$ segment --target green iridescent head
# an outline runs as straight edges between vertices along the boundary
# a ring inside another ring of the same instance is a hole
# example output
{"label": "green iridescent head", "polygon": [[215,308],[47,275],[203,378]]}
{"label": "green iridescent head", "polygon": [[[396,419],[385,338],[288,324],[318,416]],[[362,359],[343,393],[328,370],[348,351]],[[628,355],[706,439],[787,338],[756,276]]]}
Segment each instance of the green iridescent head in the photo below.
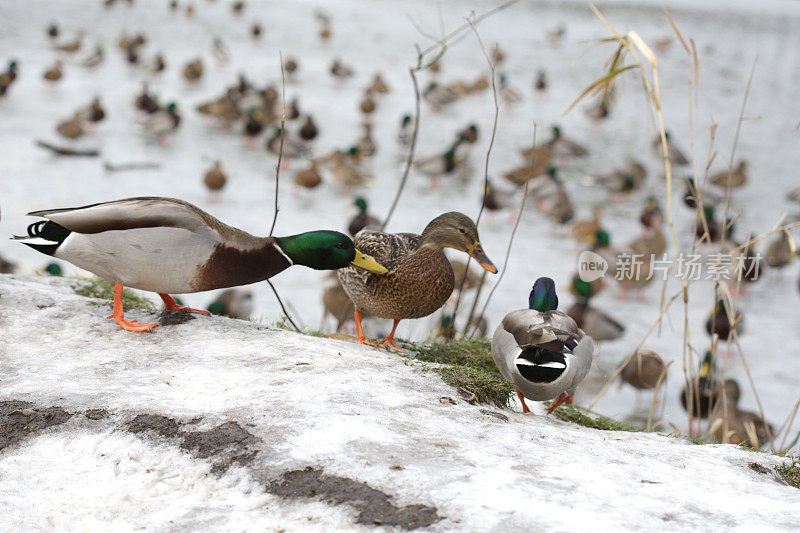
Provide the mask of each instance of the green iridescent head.
{"label": "green iridescent head", "polygon": [[379,274],[386,273],[386,269],[356,249],[352,240],[347,236],[339,232],[326,230],[320,230],[284,237],[275,237],[275,243],[288,258],[296,265],[302,265],[317,270],[338,270],[352,265]]}
{"label": "green iridescent head", "polygon": [[532,290],[529,295],[529,308],[541,312],[545,312],[557,309],[558,305],[558,299],[555,288],[555,283],[551,278],[545,277],[541,277],[535,281]]}
{"label": "green iridescent head", "polygon": [[608,231],[601,229],[596,234],[596,245],[599,247],[605,247],[610,245],[610,235]]}
{"label": "green iridescent head", "polygon": [[366,212],[368,205],[366,199],[362,197],[357,197],[354,202],[354,205],[358,208],[361,213]]}

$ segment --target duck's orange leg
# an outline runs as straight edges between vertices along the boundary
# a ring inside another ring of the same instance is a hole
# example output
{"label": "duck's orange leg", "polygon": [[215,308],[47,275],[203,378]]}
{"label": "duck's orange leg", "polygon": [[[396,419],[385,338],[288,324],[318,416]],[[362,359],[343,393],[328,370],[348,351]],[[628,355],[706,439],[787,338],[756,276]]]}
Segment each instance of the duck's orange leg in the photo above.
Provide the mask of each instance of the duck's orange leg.
{"label": "duck's orange leg", "polygon": [[162,299],[164,303],[167,310],[174,311],[182,311],[192,313],[200,314],[208,316],[210,313],[209,311],[205,310],[196,309],[185,306],[178,305],[174,299],[168,294],[159,293],[159,295]]}
{"label": "duck's orange leg", "polygon": [[361,322],[363,317],[362,313],[356,310],[354,313],[354,317],[356,326],[357,334],[357,342],[360,344],[365,344],[371,346],[375,346],[375,344],[367,341],[363,331]]}
{"label": "duck's orange leg", "polygon": [[516,388],[516,392],[519,399],[522,405],[523,411],[521,412],[525,413],[529,413],[530,411],[526,404],[524,395],[522,393],[518,388]]}
{"label": "duck's orange leg", "polygon": [[402,353],[404,351],[395,344],[393,340],[394,334],[398,325],[400,321],[399,319],[394,319],[393,327],[389,335],[384,339],[378,343],[377,342],[377,346],[382,347],[388,348],[390,347]]}
{"label": "duck's orange leg", "polygon": [[547,410],[548,414],[552,413],[554,410],[564,403],[569,404],[573,403],[574,398],[566,392],[562,392],[553,402]]}
{"label": "duck's orange leg", "polygon": [[145,332],[151,330],[158,325],[155,323],[139,323],[135,320],[129,321],[124,319],[124,313],[122,299],[122,295],[124,287],[120,284],[115,284],[114,289],[113,314],[107,318],[113,318],[116,324],[120,325],[124,330],[135,332]]}

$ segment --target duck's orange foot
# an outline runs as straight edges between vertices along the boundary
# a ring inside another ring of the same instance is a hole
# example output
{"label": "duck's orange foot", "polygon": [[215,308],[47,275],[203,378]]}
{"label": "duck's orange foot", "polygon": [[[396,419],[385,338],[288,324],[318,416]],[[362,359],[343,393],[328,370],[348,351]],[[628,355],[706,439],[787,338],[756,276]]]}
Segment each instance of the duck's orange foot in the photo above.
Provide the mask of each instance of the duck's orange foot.
{"label": "duck's orange foot", "polygon": [[523,414],[528,413],[531,411],[530,410],[526,404],[524,395],[523,394],[519,389],[520,388],[516,388],[516,392],[522,406],[522,412]]}
{"label": "duck's orange foot", "polygon": [[169,294],[165,294],[159,293],[159,295],[163,300],[165,305],[165,309],[171,311],[181,311],[209,316],[210,312],[206,310],[195,309],[187,306],[178,305],[174,299]]}
{"label": "duck's orange foot", "polygon": [[572,404],[574,399],[574,398],[566,392],[562,392],[553,402],[547,410],[548,414],[550,414],[554,412],[556,408],[565,403],[568,404]]}
{"label": "duck's orange foot", "polygon": [[134,332],[148,332],[155,328],[158,325],[155,323],[140,323],[135,320],[130,320],[118,319],[114,322],[121,326],[124,330]]}
{"label": "duck's orange foot", "polygon": [[375,344],[378,347],[390,349],[388,348],[392,348],[400,353],[404,353],[404,350],[395,344],[392,338],[387,338]]}

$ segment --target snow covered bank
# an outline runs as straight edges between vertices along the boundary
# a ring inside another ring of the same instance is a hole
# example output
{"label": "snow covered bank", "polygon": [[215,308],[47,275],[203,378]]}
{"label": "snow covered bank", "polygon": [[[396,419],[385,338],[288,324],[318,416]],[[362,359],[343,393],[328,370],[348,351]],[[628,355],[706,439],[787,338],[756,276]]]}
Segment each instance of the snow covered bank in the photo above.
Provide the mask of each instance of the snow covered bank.
{"label": "snow covered bank", "polygon": [[[345,342],[276,331],[254,323],[214,317],[199,317],[143,335],[124,332],[107,319],[109,303],[76,296],[65,279],[28,278],[0,275],[0,511],[5,529],[93,529],[314,530],[384,526],[464,531],[554,529],[564,531],[613,528],[690,530],[767,524],[790,531],[800,523],[800,491],[782,483],[770,467],[782,463],[778,457],[744,451],[730,445],[699,446],[665,436],[592,430],[545,417],[539,404],[531,414],[467,404],[435,374],[402,357]],[[770,469],[762,474],[748,467],[753,461]],[[153,318],[133,310],[130,318]]]}

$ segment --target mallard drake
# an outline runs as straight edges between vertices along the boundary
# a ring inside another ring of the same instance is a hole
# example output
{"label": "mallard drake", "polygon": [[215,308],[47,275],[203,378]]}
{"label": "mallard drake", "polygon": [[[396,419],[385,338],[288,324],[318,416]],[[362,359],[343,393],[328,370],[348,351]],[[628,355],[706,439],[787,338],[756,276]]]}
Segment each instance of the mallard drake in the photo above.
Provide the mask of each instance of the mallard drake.
{"label": "mallard drake", "polygon": [[452,88],[444,86],[432,81],[427,85],[422,94],[424,100],[436,109],[443,107],[452,103],[459,98],[458,96]]}
{"label": "mallard drake", "polygon": [[[305,143],[292,138],[287,131],[283,139],[282,148],[282,157],[288,159],[297,158],[308,154],[309,150]],[[281,154],[281,146],[282,128],[276,127],[273,132],[273,136],[268,139],[266,143],[267,150],[276,155]]]}
{"label": "mallard drake", "polygon": [[537,279],[529,296],[529,308],[513,311],[505,316],[495,332],[491,341],[493,359],[503,377],[515,385],[524,413],[530,412],[524,398],[537,401],[554,400],[548,409],[550,414],[562,403],[571,404],[577,387],[589,372],[593,359],[594,341],[578,327],[574,320],[564,313],[557,310],[558,300],[553,279],[544,277]]}
{"label": "mallard drake", "polygon": [[224,188],[227,182],[227,178],[221,167],[221,161],[216,161],[211,169],[206,172],[203,180],[204,184],[213,196],[214,195]]}
{"label": "mallard drake", "polygon": [[487,179],[485,187],[485,193],[482,198],[482,203],[484,207],[490,211],[499,211],[504,209],[511,205],[512,196],[509,192],[500,190],[493,185],[492,181]]}
{"label": "mallard drake", "polygon": [[344,268],[338,271],[339,280],[355,305],[355,318],[359,343],[367,343],[361,327],[362,312],[381,318],[393,319],[394,323],[390,334],[377,345],[400,350],[392,340],[398,324],[403,319],[420,318],[431,314],[444,304],[454,290],[454,274],[450,263],[443,252],[443,248],[448,247],[468,253],[487,271],[496,273],[497,269],[484,253],[479,240],[476,226],[470,218],[458,212],[449,212],[434,218],[425,228],[421,235],[407,233],[393,234],[363,230],[355,237],[356,247],[373,257],[388,269],[388,273],[380,277],[352,268]]}
{"label": "mallard drake", "polygon": [[793,248],[788,231],[781,231],[779,235],[768,245],[765,251],[765,261],[769,267],[779,269],[784,267],[790,263],[796,256],[796,252]]}
{"label": "mallard drake", "polygon": [[383,79],[380,73],[376,73],[373,77],[372,81],[368,89],[368,92],[379,94],[385,94],[390,92],[390,88]]}
{"label": "mallard drake", "polygon": [[248,111],[247,118],[243,127],[243,133],[248,137],[252,138],[260,135],[264,128],[264,114],[259,108],[253,107]]}
{"label": "mallard drake", "polygon": [[81,63],[84,67],[91,68],[95,67],[99,65],[103,62],[104,58],[104,50],[102,45],[98,44],[95,48],[91,55],[87,56]]}
{"label": "mallard drake", "polygon": [[166,107],[146,116],[143,123],[144,128],[147,132],[158,135],[160,140],[166,134],[175,131],[179,126],[181,119],[177,109],[177,105],[171,101]]}
{"label": "mallard drake", "polygon": [[6,71],[0,74],[0,96],[4,96],[7,92],[12,83],[16,80],[17,76],[17,72],[18,64],[16,60],[11,60]]}
{"label": "mallard drake", "polygon": [[560,126],[554,125],[552,128],[552,137],[549,143],[553,149],[553,154],[557,157],[584,157],[589,155],[588,149],[574,141],[568,139],[563,136]]}
{"label": "mallard drake", "polygon": [[322,179],[319,173],[316,160],[312,160],[307,168],[299,170],[295,174],[293,179],[295,184],[303,188],[312,189],[320,185],[322,181]]}
{"label": "mallard drake", "polygon": [[576,298],[588,301],[599,293],[604,287],[602,278],[598,278],[590,282],[582,279],[579,274],[575,274],[572,279],[569,288],[570,291]]}
{"label": "mallard drake", "polygon": [[212,315],[225,316],[235,319],[249,320],[253,309],[253,296],[250,291],[235,288],[231,288],[221,292],[214,301],[210,303],[207,309]]}
{"label": "mallard drake", "polygon": [[648,197],[639,217],[639,221],[646,230],[653,230],[660,229],[664,220],[663,212],[654,196]]}
{"label": "mallard drake", "polygon": [[308,142],[313,140],[317,137],[318,133],[318,128],[313,119],[312,115],[306,115],[303,123],[299,131],[299,135],[301,139]]}
{"label": "mallard drake", "polygon": [[581,243],[592,244],[596,241],[596,237],[601,228],[600,220],[603,212],[603,207],[599,204],[595,204],[592,209],[592,218],[587,220],[579,220],[573,225],[570,231],[572,237]]}
{"label": "mallard drake", "polygon": [[615,340],[622,337],[626,329],[624,325],[606,313],[590,305],[588,300],[580,298],[567,310],[567,314],[574,320],[578,327],[583,330],[596,341],[606,341]]}
{"label": "mallard drake", "polygon": [[92,102],[88,108],[87,113],[87,120],[94,123],[102,121],[105,117],[105,111],[102,105],[102,103],[99,97],[95,97]]}
{"label": "mallard drake", "polygon": [[61,60],[57,60],[54,65],[45,71],[43,75],[43,78],[48,81],[59,81],[62,77],[62,70],[63,64]]}
{"label": "mallard drake", "polygon": [[647,241],[643,242],[639,239],[645,239],[646,235],[638,238],[622,248],[612,246],[609,232],[603,229],[598,232],[593,251],[602,257],[608,264],[608,273],[612,274],[619,287],[621,300],[627,299],[627,290],[642,290],[657,277],[651,274],[655,264],[650,255],[645,255]]}
{"label": "mallard drake", "polygon": [[352,204],[358,209],[358,213],[351,219],[348,225],[348,233],[354,237],[362,230],[366,228],[378,228],[382,222],[368,213],[368,205],[366,199],[362,197],[357,197]]}
{"label": "mallard drake", "polygon": [[733,317],[731,318],[724,300],[718,299],[709,317],[706,322],[706,330],[709,335],[717,335],[723,341],[727,340],[734,330],[738,336],[742,334],[744,329],[744,316],[739,310],[732,308]]}
{"label": "mallard drake", "polygon": [[509,105],[515,104],[521,101],[522,99],[520,92],[513,88],[508,81],[508,76],[503,72],[499,77],[499,84],[498,93],[503,102]]}
{"label": "mallard drake", "polygon": [[623,368],[620,374],[621,379],[635,388],[639,390],[648,390],[655,389],[659,382],[667,367],[663,358],[655,352],[648,350],[639,350],[634,355]]}
{"label": "mallard drake", "polygon": [[453,173],[457,167],[458,163],[456,152],[456,144],[443,153],[426,156],[416,159],[413,164],[415,170],[429,177],[433,181],[444,175]]}
{"label": "mallard drake", "polygon": [[[684,187],[683,201],[685,205],[693,209],[697,208],[698,189],[694,178],[690,177],[684,181]],[[704,206],[713,206],[717,205],[721,202],[721,198],[716,194],[708,190],[702,190],[702,201]]]}
{"label": "mallard drake", "polygon": [[62,122],[57,125],[56,130],[60,135],[68,139],[75,139],[82,136],[86,133],[85,124],[85,118],[84,114],[80,112],[76,112],[71,119]]}
{"label": "mallard drake", "polygon": [[743,186],[747,181],[747,170],[748,164],[744,161],[740,161],[738,165],[729,172],[727,170],[719,172],[709,177],[708,181],[713,184],[720,187],[733,189]]}
{"label": "mallard drake", "polygon": [[601,186],[612,193],[621,194],[630,194],[640,188],[646,176],[646,170],[644,166],[637,162],[632,162],[619,169],[604,173],[592,175],[591,178],[594,183]]}
{"label": "mallard drake", "polygon": [[400,124],[397,135],[397,139],[399,144],[403,146],[406,146],[410,144],[413,133],[414,125],[412,116],[406,113],[401,119]]}
{"label": "mallard drake", "polygon": [[203,62],[201,58],[196,59],[191,61],[184,65],[182,72],[184,79],[191,81],[195,81],[201,78],[203,74]]}
{"label": "mallard drake", "polygon": [[709,428],[716,428],[713,433],[717,442],[724,443],[742,444],[754,448],[758,448],[768,443],[775,432],[774,428],[756,413],[739,409],[738,404],[741,392],[738,383],[734,380],[728,379],[718,394],[717,402],[709,420]]}
{"label": "mallard drake", "polygon": [[344,65],[339,58],[335,58],[330,68],[330,72],[333,76],[339,80],[343,80],[347,78],[352,77],[354,73],[353,69],[348,66]]}
{"label": "mallard drake", "polygon": [[[690,414],[694,418],[704,419],[708,417],[721,385],[717,379],[714,372],[714,366],[713,355],[711,351],[707,351],[704,356],[700,364],[699,370],[691,388],[684,386],[680,394],[681,403],[685,411]],[[690,402],[692,407],[689,407]]]}
{"label": "mallard drake", "polygon": [[548,85],[546,71],[542,69],[537,70],[536,78],[534,82],[534,87],[536,91],[545,91]]}
{"label": "mallard drake", "polygon": [[149,65],[148,70],[152,73],[158,73],[163,72],[166,68],[166,62],[162,53],[157,53],[151,64]]}
{"label": "mallard drake", "polygon": [[26,236],[13,238],[40,252],[69,262],[115,284],[113,319],[128,331],[149,331],[156,325],[124,320],[121,296],[124,286],[159,293],[168,310],[209,313],[178,306],[169,294],[198,292],[253,283],[269,278],[293,265],[302,265],[319,270],[338,269],[351,264],[379,275],[387,270],[357,250],[349,237],[335,231],[316,231],[285,237],[257,237],[225,224],[193,205],[178,199],[151,197],[140,197],[101,203],[82,207],[36,211],[28,214],[48,219],[29,225]]}
{"label": "mallard drake", "polygon": [[[689,159],[685,156],[684,152],[677,147],[672,139],[669,131],[665,131],[665,138],[667,143],[668,153],[668,159],[673,166],[681,166],[689,164]],[[652,147],[655,154],[658,158],[663,158],[663,152],[661,138],[660,134],[655,137],[652,143]]]}

